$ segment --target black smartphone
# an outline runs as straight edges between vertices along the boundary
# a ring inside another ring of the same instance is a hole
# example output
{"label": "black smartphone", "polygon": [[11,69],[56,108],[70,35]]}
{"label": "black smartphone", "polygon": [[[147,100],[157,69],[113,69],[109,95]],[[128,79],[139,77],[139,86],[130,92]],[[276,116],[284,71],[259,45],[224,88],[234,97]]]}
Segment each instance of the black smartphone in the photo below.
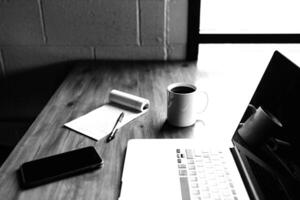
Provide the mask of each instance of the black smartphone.
{"label": "black smartphone", "polygon": [[52,156],[39,159],[27,162],[22,164],[19,170],[20,186],[25,189],[48,183],[50,182],[86,172],[100,168],[103,164],[103,161],[96,151],[94,147],[91,146],[83,148],[63,153]]}

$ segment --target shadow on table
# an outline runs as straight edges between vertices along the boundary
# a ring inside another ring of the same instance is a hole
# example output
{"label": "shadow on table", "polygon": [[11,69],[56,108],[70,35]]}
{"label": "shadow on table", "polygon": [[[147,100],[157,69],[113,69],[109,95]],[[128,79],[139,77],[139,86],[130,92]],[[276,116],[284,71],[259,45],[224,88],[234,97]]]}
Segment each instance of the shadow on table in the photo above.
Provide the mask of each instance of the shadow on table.
{"label": "shadow on table", "polygon": [[0,91],[1,92],[0,105],[0,167],[9,154],[43,108],[56,90],[66,75],[73,63],[60,63],[46,66],[42,66],[37,68],[11,74],[7,74],[4,78],[0,79]]}
{"label": "shadow on table", "polygon": [[168,123],[167,119],[164,123],[163,123],[158,135],[158,138],[192,138],[194,133],[194,125],[187,127],[176,127]]}

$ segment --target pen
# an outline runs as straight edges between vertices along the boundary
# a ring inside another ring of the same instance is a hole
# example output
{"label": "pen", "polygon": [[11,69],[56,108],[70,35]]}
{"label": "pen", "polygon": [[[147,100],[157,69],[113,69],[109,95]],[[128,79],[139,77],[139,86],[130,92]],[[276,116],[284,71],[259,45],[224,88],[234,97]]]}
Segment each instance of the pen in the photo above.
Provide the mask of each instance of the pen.
{"label": "pen", "polygon": [[107,143],[111,141],[113,139],[114,139],[116,132],[117,134],[118,128],[116,128],[117,126],[122,120],[124,116],[124,112],[122,112],[119,116],[116,122],[115,122],[114,126],[112,130],[108,136],[106,141]]}

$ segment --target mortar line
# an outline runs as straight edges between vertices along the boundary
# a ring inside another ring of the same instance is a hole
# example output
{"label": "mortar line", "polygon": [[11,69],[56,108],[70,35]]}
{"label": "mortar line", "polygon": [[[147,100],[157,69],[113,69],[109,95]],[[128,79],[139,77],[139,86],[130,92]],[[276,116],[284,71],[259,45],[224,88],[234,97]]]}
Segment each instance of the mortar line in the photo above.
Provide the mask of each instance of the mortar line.
{"label": "mortar line", "polygon": [[168,49],[167,45],[168,43],[167,39],[168,41],[169,27],[169,16],[170,12],[169,14],[168,0],[164,0],[164,34],[163,38],[164,50],[164,60],[168,60]]}
{"label": "mortar line", "polygon": [[94,60],[96,60],[96,48],[95,47],[91,47],[92,49],[92,55]]}
{"label": "mortar line", "polygon": [[136,10],[137,18],[137,45],[140,46],[141,46],[142,42],[141,37],[141,5],[140,0],[136,0],[136,6],[137,10],[136,8],[137,12]]}
{"label": "mortar line", "polygon": [[39,9],[40,19],[41,27],[43,38],[44,43],[47,44],[48,40],[46,33],[46,26],[44,18],[44,13],[43,9],[42,0],[37,0]]}
{"label": "mortar line", "polygon": [[4,59],[2,51],[2,49],[0,49],[0,65],[3,77],[5,77],[6,73],[4,63]]}

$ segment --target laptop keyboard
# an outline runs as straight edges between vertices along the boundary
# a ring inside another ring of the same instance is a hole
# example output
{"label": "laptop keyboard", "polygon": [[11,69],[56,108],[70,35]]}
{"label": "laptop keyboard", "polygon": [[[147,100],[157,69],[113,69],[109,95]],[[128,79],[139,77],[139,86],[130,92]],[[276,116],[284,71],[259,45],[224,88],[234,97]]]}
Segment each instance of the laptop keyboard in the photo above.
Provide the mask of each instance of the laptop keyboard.
{"label": "laptop keyboard", "polygon": [[181,187],[182,200],[238,200],[238,198],[228,169],[226,165],[226,161],[223,156],[224,152],[220,151],[206,151],[190,149],[176,149],[178,168],[179,175]]}

